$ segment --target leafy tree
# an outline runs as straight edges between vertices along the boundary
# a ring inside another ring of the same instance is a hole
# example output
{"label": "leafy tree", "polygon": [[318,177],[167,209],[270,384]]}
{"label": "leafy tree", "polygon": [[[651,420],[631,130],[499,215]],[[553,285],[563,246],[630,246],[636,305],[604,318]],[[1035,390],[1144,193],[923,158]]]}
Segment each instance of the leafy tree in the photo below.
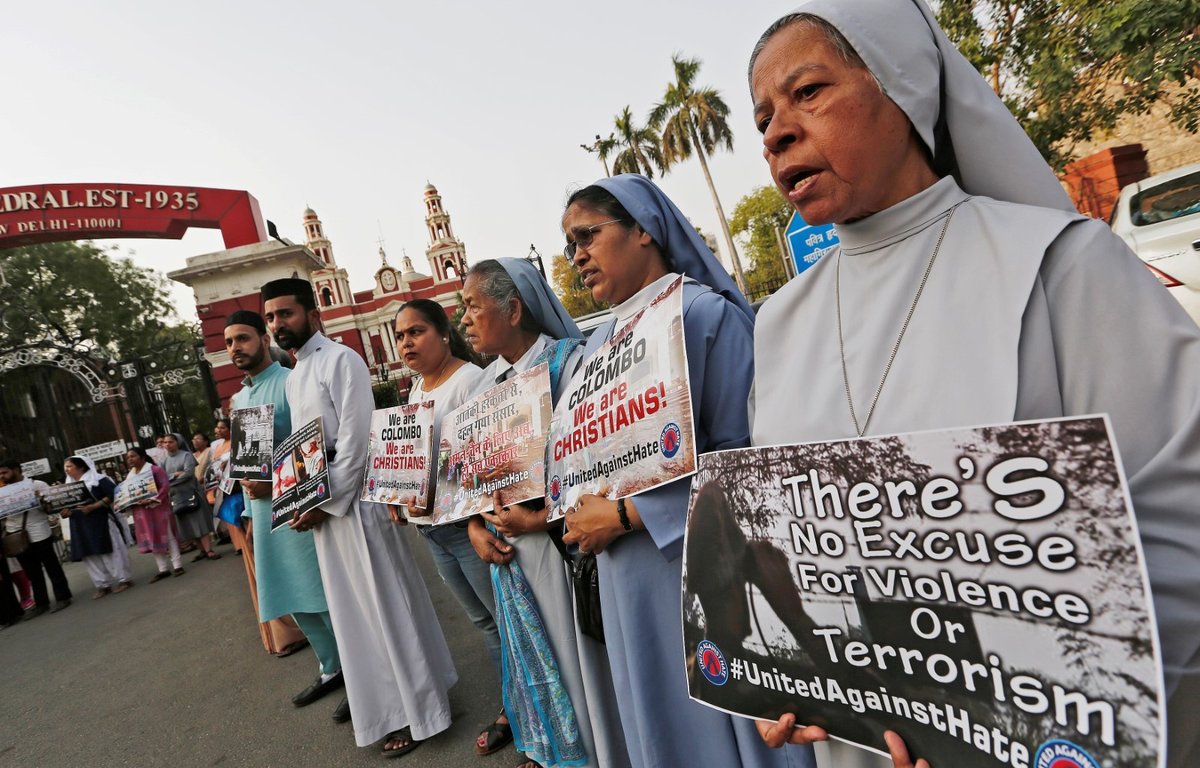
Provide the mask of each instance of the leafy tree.
{"label": "leafy tree", "polygon": [[589,290],[585,287],[579,274],[565,257],[551,258],[551,282],[556,293],[571,316],[577,318],[603,310],[607,306],[603,303],[596,301]]}
{"label": "leafy tree", "polygon": [[138,353],[166,340],[161,335],[174,315],[163,276],[87,242],[64,242],[33,245],[0,253],[0,314],[0,351],[33,344],[50,344],[77,351],[89,351],[101,357],[118,357]]}
{"label": "leafy tree", "polygon": [[462,291],[455,291],[455,304],[456,308],[450,319],[451,324],[459,331],[459,333],[465,335],[463,332],[462,321],[466,311],[465,302],[463,298]]}
{"label": "leafy tree", "polygon": [[1047,160],[1058,169],[1071,159],[1071,147],[1113,128],[1121,114],[1142,114],[1158,103],[1167,103],[1173,123],[1194,134],[1200,127],[1200,66],[1200,0],[1161,3],[1154,0],[1111,0],[1099,3],[1088,0],[942,0],[936,5],[939,24],[1000,95]]}
{"label": "leafy tree", "polygon": [[662,101],[650,113],[650,125],[662,131],[663,158],[668,167],[677,162],[691,158],[694,153],[699,161],[715,207],[727,248],[730,254],[739,286],[746,291],[746,281],[725,215],[708,167],[707,158],[719,145],[732,152],[733,145],[732,132],[727,122],[729,110],[718,91],[712,88],[696,86],[695,79],[702,62],[698,59],[686,59],[678,54],[671,57],[676,80],[668,85]]}
{"label": "leafy tree", "polygon": [[759,188],[742,198],[735,207],[730,222],[731,231],[738,239],[752,267],[746,273],[748,292],[754,294],[777,287],[787,280],[787,275],[784,267],[778,232],[785,228],[794,210],[776,187],[768,185]]}
{"label": "leafy tree", "polygon": [[381,409],[393,407],[401,404],[401,400],[396,381],[388,381],[371,385],[375,409]]}
{"label": "leafy tree", "polygon": [[656,168],[661,173],[667,166],[663,154],[660,137],[656,129],[649,125],[639,127],[635,122],[629,106],[626,106],[620,115],[615,117],[616,141],[615,147],[620,150],[614,159],[612,169],[614,173],[639,173],[653,179]]}
{"label": "leafy tree", "polygon": [[597,154],[603,165],[607,177],[611,176],[610,170],[608,162],[608,158],[616,148],[617,144],[615,134],[611,133],[606,139],[597,134],[594,141],[591,145],[583,144],[579,146],[587,152]]}

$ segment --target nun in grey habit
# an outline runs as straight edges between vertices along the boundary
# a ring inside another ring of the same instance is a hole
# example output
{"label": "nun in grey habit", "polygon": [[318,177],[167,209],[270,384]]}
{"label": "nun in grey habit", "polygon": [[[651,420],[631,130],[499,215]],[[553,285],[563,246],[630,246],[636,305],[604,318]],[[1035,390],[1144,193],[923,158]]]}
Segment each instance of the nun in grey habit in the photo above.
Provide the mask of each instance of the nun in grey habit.
{"label": "nun in grey habit", "polygon": [[[1079,215],[1023,131],[975,70],[954,48],[920,0],[812,0],[768,29],[752,54],[750,80],[756,116],[774,181],[809,223],[834,222],[841,246],[777,293],[760,310],[755,339],[756,369],[751,405],[752,441],[768,445],[1100,413],[1109,414],[1129,484],[1151,583],[1165,675],[1168,766],[1200,766],[1200,487],[1200,330],[1105,224]],[[887,760],[841,744],[817,753],[824,766],[881,765]]]}

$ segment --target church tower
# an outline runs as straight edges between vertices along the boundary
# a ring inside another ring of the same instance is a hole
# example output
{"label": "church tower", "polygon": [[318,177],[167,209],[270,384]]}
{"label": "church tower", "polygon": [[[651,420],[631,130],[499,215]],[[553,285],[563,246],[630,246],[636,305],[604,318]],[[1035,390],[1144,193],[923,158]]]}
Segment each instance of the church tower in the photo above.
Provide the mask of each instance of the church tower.
{"label": "church tower", "polygon": [[322,223],[316,213],[310,207],[304,211],[304,228],[307,248],[320,259],[324,267],[313,271],[310,275],[318,301],[320,308],[344,306],[353,302],[346,271],[338,267],[334,258],[331,241],[325,236]]}
{"label": "church tower", "polygon": [[442,206],[442,199],[437,190],[432,184],[427,184],[424,191],[424,197],[426,208],[426,223],[430,240],[430,245],[426,253],[436,283],[461,280],[465,274],[467,269],[464,244],[454,236],[449,215]]}

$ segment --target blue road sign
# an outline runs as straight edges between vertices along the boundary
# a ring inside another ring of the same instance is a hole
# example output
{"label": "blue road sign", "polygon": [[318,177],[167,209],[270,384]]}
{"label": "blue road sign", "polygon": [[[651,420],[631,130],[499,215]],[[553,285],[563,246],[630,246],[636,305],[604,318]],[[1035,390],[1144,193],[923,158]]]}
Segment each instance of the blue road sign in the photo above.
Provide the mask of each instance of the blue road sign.
{"label": "blue road sign", "polygon": [[785,231],[785,239],[798,275],[814,264],[840,242],[832,224],[818,225],[807,225],[796,211],[794,211]]}

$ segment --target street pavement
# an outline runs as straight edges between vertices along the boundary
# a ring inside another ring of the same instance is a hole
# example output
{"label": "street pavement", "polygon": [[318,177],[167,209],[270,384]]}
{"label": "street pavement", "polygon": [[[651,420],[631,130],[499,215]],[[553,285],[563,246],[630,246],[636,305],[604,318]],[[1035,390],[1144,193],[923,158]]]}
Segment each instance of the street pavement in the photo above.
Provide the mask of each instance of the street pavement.
{"label": "street pavement", "polygon": [[[263,651],[248,595],[248,585],[241,560],[227,544],[218,548],[222,560],[191,563],[192,553],[183,555],[186,574],[151,585],[147,582],[156,570],[152,556],[131,551],[136,588],[98,600],[81,562],[64,566],[76,599],[66,610],[23,621],[0,634],[0,766],[19,768],[70,766],[125,766],[185,768],[204,766],[378,766],[386,762],[376,746],[356,748],[350,724],[338,725],[330,717],[343,692],[336,692],[303,709],[294,708],[289,699],[315,679],[319,666],[310,648],[279,660]],[[428,586],[459,673],[459,683],[450,691],[454,725],[390,765],[497,768],[521,762],[511,747],[487,758],[474,755],[474,738],[500,711],[499,685],[480,636],[438,577],[425,542],[409,527],[404,533]]]}

